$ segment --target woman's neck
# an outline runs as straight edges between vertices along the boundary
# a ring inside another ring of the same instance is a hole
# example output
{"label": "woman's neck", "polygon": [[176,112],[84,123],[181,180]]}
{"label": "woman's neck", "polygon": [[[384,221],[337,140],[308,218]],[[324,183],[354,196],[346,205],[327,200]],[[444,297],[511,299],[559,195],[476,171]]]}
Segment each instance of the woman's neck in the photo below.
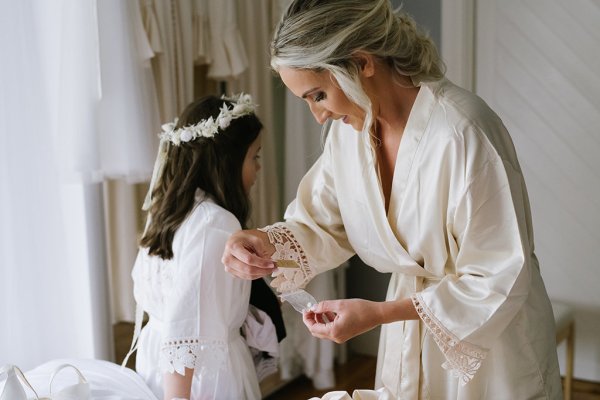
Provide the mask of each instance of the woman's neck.
{"label": "woman's neck", "polygon": [[372,99],[374,110],[374,116],[377,121],[377,125],[380,135],[385,136],[389,134],[402,134],[406,125],[414,103],[418,94],[420,88],[414,86],[410,77],[399,75],[392,70],[388,66],[379,65],[378,73],[374,75],[369,83],[369,93]]}

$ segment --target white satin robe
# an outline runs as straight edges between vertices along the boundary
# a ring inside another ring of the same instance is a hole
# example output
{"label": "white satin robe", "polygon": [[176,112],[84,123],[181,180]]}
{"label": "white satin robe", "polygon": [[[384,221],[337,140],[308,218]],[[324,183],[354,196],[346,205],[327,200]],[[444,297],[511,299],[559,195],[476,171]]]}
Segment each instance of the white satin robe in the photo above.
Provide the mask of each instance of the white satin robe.
{"label": "white satin robe", "polygon": [[386,215],[376,160],[369,137],[338,121],[333,122],[321,157],[301,181],[296,198],[286,210],[285,221],[265,228],[277,249],[273,258],[294,259],[301,267],[297,269],[281,268],[272,284],[282,291],[305,285],[314,275],[337,266],[355,253],[367,264],[379,271],[392,273],[387,300],[411,297],[421,319],[384,325],[381,334],[376,385],[381,390],[372,398],[427,399],[554,399],[562,397],[557,358],[553,315],[534,252],[530,209],[523,177],[511,139],[499,118],[481,99],[445,80],[422,84],[401,140],[395,167],[389,209]]}

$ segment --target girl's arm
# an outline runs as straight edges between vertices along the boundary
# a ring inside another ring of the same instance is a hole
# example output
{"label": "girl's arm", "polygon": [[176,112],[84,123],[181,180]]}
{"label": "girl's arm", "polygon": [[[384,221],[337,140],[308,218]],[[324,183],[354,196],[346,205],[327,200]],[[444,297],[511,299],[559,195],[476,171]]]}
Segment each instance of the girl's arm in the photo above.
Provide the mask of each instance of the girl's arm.
{"label": "girl's arm", "polygon": [[189,399],[191,394],[191,387],[194,369],[185,368],[185,377],[177,373],[167,373],[163,374],[163,384],[164,400],[183,399]]}

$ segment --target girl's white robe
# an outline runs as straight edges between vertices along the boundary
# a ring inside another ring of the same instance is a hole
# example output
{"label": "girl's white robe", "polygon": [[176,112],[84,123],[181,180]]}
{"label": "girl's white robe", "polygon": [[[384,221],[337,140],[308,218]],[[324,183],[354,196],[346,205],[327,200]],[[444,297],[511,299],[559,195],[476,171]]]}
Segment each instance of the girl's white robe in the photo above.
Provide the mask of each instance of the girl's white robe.
{"label": "girl's white robe", "polygon": [[163,399],[163,374],[167,372],[184,374],[186,368],[194,368],[194,375],[190,400],[210,399],[239,400],[257,400],[261,398],[258,380],[251,353],[240,331],[248,313],[251,282],[237,278],[226,272],[221,261],[226,241],[232,233],[242,228],[233,214],[219,206],[199,189],[196,195],[196,205],[177,230],[173,240],[173,258],[169,260],[149,255],[146,248],[140,248],[132,274],[134,282],[134,295],[138,305],[138,320],[141,309],[149,314],[149,320],[139,335],[136,363],[136,370],[157,397]]}
{"label": "girl's white robe", "polygon": [[504,399],[562,398],[557,358],[553,315],[535,255],[530,210],[524,180],[510,136],[497,115],[479,98],[445,80],[432,83],[422,83],[399,146],[387,215],[371,139],[339,121],[334,121],[329,131],[323,154],[301,182],[295,199],[286,210],[285,222],[265,228],[277,250],[272,258],[293,259],[301,266],[296,269],[282,268],[273,283],[280,291],[302,286],[315,275],[339,265],[355,253],[367,264],[381,272],[391,273],[387,300],[411,297],[421,319],[384,325],[381,333],[376,386],[390,398],[413,399]]}

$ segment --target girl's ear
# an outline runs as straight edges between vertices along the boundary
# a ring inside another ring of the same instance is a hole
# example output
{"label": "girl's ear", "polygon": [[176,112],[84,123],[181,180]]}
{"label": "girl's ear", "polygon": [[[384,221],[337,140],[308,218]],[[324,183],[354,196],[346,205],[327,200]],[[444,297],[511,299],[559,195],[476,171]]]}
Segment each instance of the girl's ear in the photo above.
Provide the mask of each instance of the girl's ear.
{"label": "girl's ear", "polygon": [[361,77],[370,77],[374,75],[375,69],[375,62],[374,58],[371,54],[364,52],[361,51],[354,53],[354,58],[359,67]]}

